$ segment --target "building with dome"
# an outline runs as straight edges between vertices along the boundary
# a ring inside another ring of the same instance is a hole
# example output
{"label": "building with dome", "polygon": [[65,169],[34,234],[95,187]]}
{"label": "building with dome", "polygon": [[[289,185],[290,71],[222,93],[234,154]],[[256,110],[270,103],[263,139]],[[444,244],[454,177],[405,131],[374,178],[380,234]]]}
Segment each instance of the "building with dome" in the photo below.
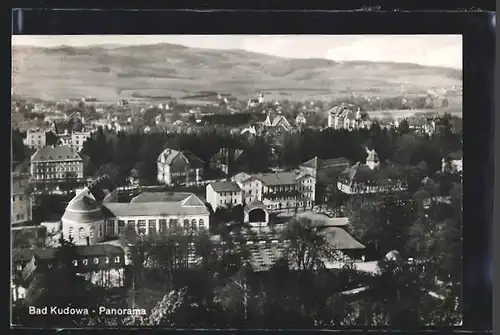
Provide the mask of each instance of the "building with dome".
{"label": "building with dome", "polygon": [[139,188],[129,189],[116,189],[106,195],[100,193],[97,186],[91,185],[80,191],[69,203],[62,218],[62,232],[64,237],[72,237],[75,245],[91,245],[101,242],[106,239],[115,238],[124,233],[126,226],[133,227],[139,236],[146,236],[152,234],[166,232],[169,228],[180,227],[186,230],[208,230],[210,213],[206,206],[195,194],[182,192],[174,193],[154,191],[143,191]]}
{"label": "building with dome", "polygon": [[105,218],[100,204],[89,196],[85,189],[77,195],[68,205],[62,218],[62,228],[63,236],[72,238],[76,245],[81,245],[86,244],[88,245],[97,243],[103,240],[105,236]]}

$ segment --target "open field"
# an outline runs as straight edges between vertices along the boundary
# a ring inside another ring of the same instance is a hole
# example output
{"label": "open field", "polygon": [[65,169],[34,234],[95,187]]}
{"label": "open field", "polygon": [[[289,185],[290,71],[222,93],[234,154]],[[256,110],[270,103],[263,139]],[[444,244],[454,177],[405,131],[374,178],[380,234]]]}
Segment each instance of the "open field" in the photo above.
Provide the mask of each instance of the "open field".
{"label": "open field", "polygon": [[321,59],[286,59],[238,50],[216,50],[198,49],[168,44],[119,47],[69,47],[47,48],[13,47],[13,93],[19,96],[49,100],[64,100],[69,98],[94,97],[100,100],[113,101],[132,98],[163,100],[169,97],[177,98],[207,90],[231,94],[241,99],[253,98],[261,89],[270,98],[297,100],[316,98],[321,99],[335,98],[353,93],[375,96],[391,96],[400,94],[402,85],[408,90],[425,92],[428,87],[448,87],[461,84],[463,75],[460,70],[422,66],[411,64],[359,62],[337,62]]}

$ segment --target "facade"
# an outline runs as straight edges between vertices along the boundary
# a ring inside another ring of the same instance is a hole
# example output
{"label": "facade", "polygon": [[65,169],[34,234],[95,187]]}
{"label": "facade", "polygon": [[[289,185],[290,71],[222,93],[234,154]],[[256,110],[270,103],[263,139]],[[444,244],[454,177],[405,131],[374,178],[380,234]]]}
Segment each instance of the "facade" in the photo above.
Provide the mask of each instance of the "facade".
{"label": "facade", "polygon": [[29,129],[27,132],[27,136],[24,140],[24,144],[29,147],[33,149],[37,149],[42,148],[46,146],[46,131],[43,129]]}
{"label": "facade", "polygon": [[180,184],[189,185],[201,183],[203,180],[203,172],[204,162],[189,152],[181,152],[170,148],[166,148],[159,154],[157,162],[157,180],[161,183],[169,185],[174,184]]}
{"label": "facade", "polygon": [[56,184],[62,182],[67,181],[69,178],[73,180],[80,181],[84,179],[83,170],[83,159],[74,149],[68,146],[47,146],[37,150],[31,157],[31,166],[30,170],[33,182],[52,183]]}
{"label": "facade", "polygon": [[84,190],[72,199],[68,205],[62,218],[62,227],[63,237],[72,238],[76,245],[88,245],[100,242],[105,238],[105,218],[101,206],[91,197]]}
{"label": "facade", "polygon": [[128,197],[132,189],[124,191],[116,190],[110,193],[101,201],[102,197],[98,195],[98,190],[92,190],[87,187],[78,193],[68,205],[62,219],[62,229],[64,236],[72,236],[75,244],[80,245],[99,243],[105,239],[116,237],[124,233],[126,226],[133,227],[139,236],[144,236],[157,233],[163,233],[172,228],[179,227],[188,230],[209,229],[209,211],[204,204],[195,194],[187,193],[143,192],[124,202],[123,197]]}
{"label": "facade", "polygon": [[[124,273],[125,257],[124,250],[117,246],[105,244],[90,246],[76,246],[75,249],[77,257],[72,261],[73,266],[77,268],[77,272],[83,275],[94,284],[104,287],[121,287],[124,283]],[[42,249],[28,249],[14,250],[13,257],[14,274],[19,278],[20,287],[27,287],[35,275],[39,272],[49,271],[55,264],[56,248],[44,248]]]}
{"label": "facade", "polygon": [[29,178],[25,176],[13,174],[12,177],[11,202],[11,224],[15,225],[31,221],[32,219],[32,200],[31,195],[29,191]]}
{"label": "facade", "polygon": [[334,107],[328,111],[328,127],[336,129],[344,129],[349,130],[361,128],[365,128],[369,129],[371,126],[371,122],[364,119],[361,112],[359,108],[358,108],[357,112],[354,112],[349,108],[353,106],[342,104]]}
{"label": "facade", "polygon": [[92,133],[90,132],[85,131],[83,132],[72,132],[71,135],[71,147],[77,151],[78,152],[82,151],[83,145],[89,138],[90,138]]}
{"label": "facade", "polygon": [[226,181],[222,182],[215,182],[211,183],[206,186],[206,202],[209,203],[214,211],[219,207],[235,206],[243,204],[243,193],[241,189],[237,183],[233,181]]}
{"label": "facade", "polygon": [[356,163],[355,165],[343,171],[339,177],[337,184],[337,188],[344,193],[349,194],[367,194],[402,191],[406,189],[405,183],[401,180],[392,180],[380,175],[379,169],[380,163],[378,156],[374,150],[366,149],[368,154],[365,164]]}
{"label": "facade", "polygon": [[251,227],[256,228],[263,228],[269,224],[269,214],[268,210],[264,204],[258,200],[254,200],[245,206],[244,211],[244,222],[249,223]]}
{"label": "facade", "polygon": [[277,172],[275,173],[254,174],[250,175],[243,173],[237,175],[232,178],[240,187],[243,192],[243,200],[247,205],[255,200],[262,202],[269,211],[289,211],[304,207],[313,207],[315,199],[315,179],[312,175],[295,172]]}

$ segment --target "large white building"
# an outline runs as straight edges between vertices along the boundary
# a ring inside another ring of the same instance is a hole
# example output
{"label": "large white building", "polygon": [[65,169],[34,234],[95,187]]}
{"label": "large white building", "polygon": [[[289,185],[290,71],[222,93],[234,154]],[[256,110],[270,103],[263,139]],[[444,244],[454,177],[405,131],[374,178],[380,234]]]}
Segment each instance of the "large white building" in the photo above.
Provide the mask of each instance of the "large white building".
{"label": "large white building", "polygon": [[[164,233],[169,229],[179,227],[185,230],[201,230],[209,228],[209,211],[204,204],[195,194],[187,193],[142,192],[126,202],[118,201],[120,190],[116,190],[111,193],[101,202],[97,200],[95,194],[89,188],[85,188],[69,203],[62,219],[62,228],[64,236],[69,236],[73,237],[75,244],[92,244],[100,242],[106,238],[116,237],[124,233],[126,226],[133,227],[139,236],[144,236],[159,233]],[[129,194],[129,189],[125,195]]]}
{"label": "large white building", "polygon": [[83,144],[91,137],[92,133],[89,131],[84,131],[82,132],[72,132],[71,135],[71,142],[70,146],[79,152],[83,149]]}
{"label": "large white building", "polygon": [[49,146],[38,149],[31,157],[31,161],[30,172],[32,177],[32,181],[36,191],[54,189],[59,189],[59,186],[70,180],[80,183],[84,181],[83,160],[76,150],[68,146]]}
{"label": "large white building", "polygon": [[24,176],[14,174],[12,175],[11,204],[11,224],[19,224],[27,222],[32,220],[32,199],[28,187],[29,178]]}
{"label": "large white building", "polygon": [[222,182],[215,182],[211,183],[206,186],[206,200],[211,206],[214,211],[219,207],[224,207],[241,205],[243,202],[243,193],[241,189],[237,183],[233,181],[224,181]]}
{"label": "large white building", "polygon": [[277,172],[273,173],[250,174],[242,173],[236,175],[231,179],[238,184],[243,192],[244,203],[248,204],[256,200],[260,201],[271,211],[291,211],[299,208],[306,207],[310,208],[314,205],[315,197],[315,189],[316,181],[314,177],[307,173],[295,172]]}
{"label": "large white building", "polygon": [[33,149],[38,149],[46,146],[46,131],[43,129],[30,129],[27,131],[27,135],[26,137],[23,141],[25,145]]}

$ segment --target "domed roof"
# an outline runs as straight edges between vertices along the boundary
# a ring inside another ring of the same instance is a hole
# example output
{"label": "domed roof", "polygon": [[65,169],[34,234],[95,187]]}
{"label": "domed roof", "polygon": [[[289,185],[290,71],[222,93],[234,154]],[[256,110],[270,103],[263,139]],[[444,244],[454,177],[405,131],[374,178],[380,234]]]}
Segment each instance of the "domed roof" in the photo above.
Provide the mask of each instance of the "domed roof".
{"label": "domed roof", "polygon": [[101,206],[96,202],[92,199],[86,196],[82,196],[78,198],[71,201],[66,208],[66,210],[61,220],[70,220],[70,221],[83,223],[92,222],[103,220],[103,214],[101,210]]}

